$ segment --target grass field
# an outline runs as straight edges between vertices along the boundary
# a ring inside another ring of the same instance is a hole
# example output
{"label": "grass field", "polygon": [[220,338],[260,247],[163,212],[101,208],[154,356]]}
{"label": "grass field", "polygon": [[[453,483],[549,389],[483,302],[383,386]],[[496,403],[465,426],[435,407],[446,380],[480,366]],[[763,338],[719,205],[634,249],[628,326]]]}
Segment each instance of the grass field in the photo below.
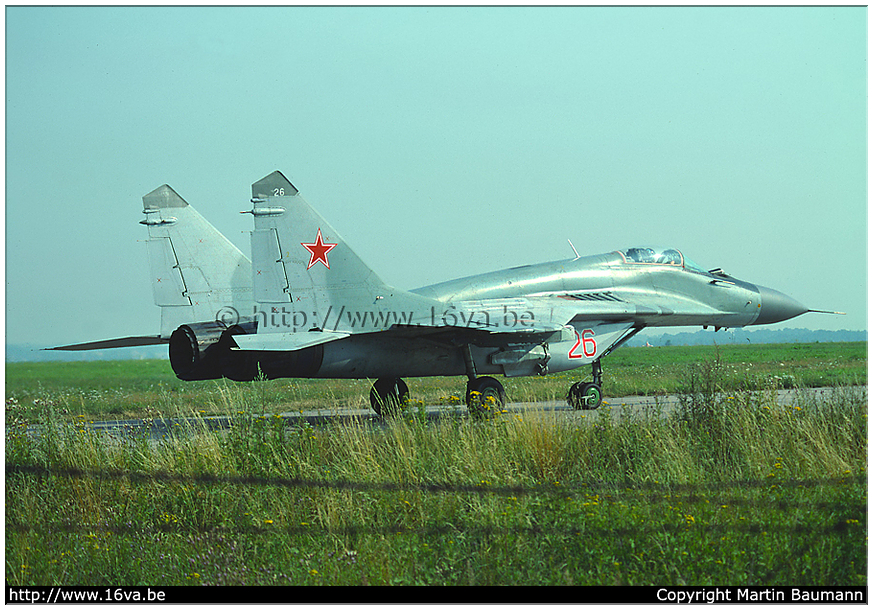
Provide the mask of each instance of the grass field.
{"label": "grass field", "polygon": [[[363,406],[369,383],[297,381],[238,384],[214,382],[186,385],[172,379],[165,364],[148,362],[7,365],[6,490],[6,577],[8,585],[192,585],[196,584],[389,585],[560,585],[867,585],[867,426],[866,343],[704,348],[625,348],[607,360],[608,395],[679,393],[681,407],[669,415],[611,417],[609,407],[572,417],[552,412],[500,415],[492,419],[445,418],[435,422],[411,414],[376,426],[353,422],[288,428],[272,413],[311,406]],[[88,429],[83,420],[115,413],[160,415],[226,413],[234,419],[229,432],[207,433],[197,427],[160,444],[133,430],[112,442]],[[571,377],[506,381],[512,397],[561,398]],[[458,390],[459,379],[410,382],[415,394],[440,398]],[[777,405],[774,389],[838,385],[828,399],[801,389],[792,405]],[[40,435],[26,433],[28,422],[41,422]]]}
{"label": "grass field", "polygon": [[[167,360],[50,363],[6,363],[6,398],[16,400],[23,407],[23,416],[35,422],[41,402],[52,401],[60,418],[71,419],[79,415],[100,419],[228,413],[223,397],[230,388],[257,396],[266,414],[313,408],[336,409],[369,407],[370,380],[285,379],[269,381],[266,386],[220,381],[183,382],[175,377]],[[689,365],[717,357],[722,364],[724,390],[739,389],[749,384],[780,388],[867,384],[867,346],[864,342],[730,346],[685,346],[646,348],[621,348],[604,360],[604,397],[675,394]],[[575,371],[543,377],[502,379],[510,401],[563,400],[572,382],[591,375],[588,367]],[[465,379],[459,376],[407,379],[413,399],[440,405],[463,396]]]}

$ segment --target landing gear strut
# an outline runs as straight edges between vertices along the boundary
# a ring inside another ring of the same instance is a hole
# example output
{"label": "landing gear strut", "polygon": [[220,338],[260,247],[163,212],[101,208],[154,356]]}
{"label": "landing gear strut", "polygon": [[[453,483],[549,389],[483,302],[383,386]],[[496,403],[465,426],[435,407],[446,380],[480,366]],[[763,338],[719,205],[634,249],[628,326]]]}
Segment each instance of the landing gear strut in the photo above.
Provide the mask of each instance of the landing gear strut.
{"label": "landing gear strut", "polygon": [[602,403],[602,370],[599,359],[592,362],[592,373],[594,378],[594,382],[576,382],[570,387],[567,398],[568,405],[575,409],[590,410],[597,409]]}
{"label": "landing gear strut", "polygon": [[401,378],[395,377],[390,377],[386,378],[379,378],[374,384],[370,393],[370,401],[372,409],[379,415],[385,417],[391,417],[400,413],[405,407],[409,397],[409,390],[407,385]]}

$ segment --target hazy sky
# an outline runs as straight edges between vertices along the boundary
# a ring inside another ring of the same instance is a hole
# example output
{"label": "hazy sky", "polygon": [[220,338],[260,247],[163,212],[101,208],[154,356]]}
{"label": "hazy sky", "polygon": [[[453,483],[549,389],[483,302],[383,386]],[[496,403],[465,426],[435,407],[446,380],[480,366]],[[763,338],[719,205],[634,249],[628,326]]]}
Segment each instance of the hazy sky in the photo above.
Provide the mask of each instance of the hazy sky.
{"label": "hazy sky", "polygon": [[785,292],[811,308],[846,310],[848,316],[807,315],[772,327],[867,330],[867,9],[818,7],[320,8],[6,7],[6,342],[50,345],[159,332],[160,312],[151,298],[141,197],[166,182],[248,255],[250,184],[279,168],[387,283],[409,289],[473,273],[570,257],[569,238],[583,255],[643,244],[674,246],[706,268],[721,267],[734,276]]}

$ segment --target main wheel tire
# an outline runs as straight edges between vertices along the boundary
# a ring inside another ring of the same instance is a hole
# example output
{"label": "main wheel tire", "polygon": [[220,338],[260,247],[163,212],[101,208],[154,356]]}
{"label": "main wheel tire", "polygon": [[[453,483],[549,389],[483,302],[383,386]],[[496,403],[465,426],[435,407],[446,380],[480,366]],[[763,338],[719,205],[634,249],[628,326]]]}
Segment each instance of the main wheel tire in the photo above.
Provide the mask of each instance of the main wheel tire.
{"label": "main wheel tire", "polygon": [[578,382],[572,385],[568,393],[567,402],[573,408],[579,410],[590,410],[597,409],[602,403],[602,391],[599,385],[594,383]]}
{"label": "main wheel tire", "polygon": [[376,381],[373,386],[370,393],[370,401],[372,409],[379,415],[383,417],[394,417],[405,409],[409,396],[409,392],[407,384],[400,378],[381,378]]}
{"label": "main wheel tire", "polygon": [[485,376],[479,377],[467,383],[466,401],[470,414],[476,417],[485,417],[499,413],[505,405],[506,401],[506,393],[501,383],[492,377]]}

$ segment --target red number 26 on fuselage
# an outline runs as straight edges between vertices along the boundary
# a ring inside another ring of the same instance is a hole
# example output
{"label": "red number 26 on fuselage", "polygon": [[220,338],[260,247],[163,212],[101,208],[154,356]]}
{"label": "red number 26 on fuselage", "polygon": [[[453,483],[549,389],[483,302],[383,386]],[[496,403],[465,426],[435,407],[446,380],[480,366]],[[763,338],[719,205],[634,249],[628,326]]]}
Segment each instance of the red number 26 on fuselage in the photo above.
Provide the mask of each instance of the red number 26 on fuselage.
{"label": "red number 26 on fuselage", "polygon": [[[577,359],[585,357],[591,358],[595,356],[597,352],[597,348],[594,331],[591,329],[584,329],[581,334],[575,330],[576,339],[575,343],[568,352],[568,358],[573,359]],[[575,352],[581,345],[583,354]]]}

